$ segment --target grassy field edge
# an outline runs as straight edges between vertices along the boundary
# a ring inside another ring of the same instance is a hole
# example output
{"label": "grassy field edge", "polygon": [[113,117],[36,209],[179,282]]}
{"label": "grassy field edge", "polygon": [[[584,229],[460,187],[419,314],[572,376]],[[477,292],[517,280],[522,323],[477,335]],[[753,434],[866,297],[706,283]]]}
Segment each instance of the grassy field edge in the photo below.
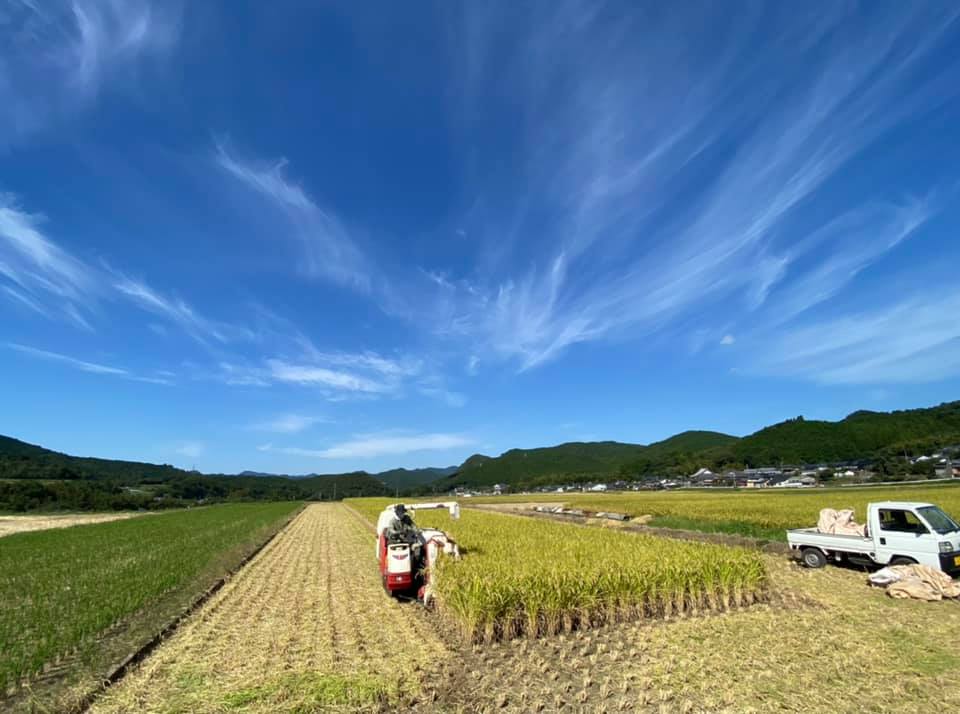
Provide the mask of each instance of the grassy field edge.
{"label": "grassy field edge", "polygon": [[24,684],[19,690],[5,697],[0,693],[0,710],[12,712],[82,712],[111,683],[120,678],[125,671],[141,657],[140,653],[158,645],[186,616],[218,590],[222,585],[238,572],[264,547],[289,525],[305,507],[300,504],[278,520],[252,534],[250,538],[220,553],[199,573],[182,586],[150,602],[104,632],[92,656],[81,657],[78,653],[67,656]]}

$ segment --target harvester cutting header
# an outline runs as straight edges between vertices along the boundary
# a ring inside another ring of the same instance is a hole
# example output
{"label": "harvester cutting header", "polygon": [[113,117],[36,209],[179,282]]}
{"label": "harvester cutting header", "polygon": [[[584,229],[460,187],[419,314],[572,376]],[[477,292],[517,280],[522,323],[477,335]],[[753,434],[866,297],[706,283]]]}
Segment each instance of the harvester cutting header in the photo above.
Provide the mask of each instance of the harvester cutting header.
{"label": "harvester cutting header", "polygon": [[377,550],[384,589],[393,597],[414,597],[425,604],[429,604],[432,598],[431,578],[434,565],[441,556],[460,557],[458,546],[450,536],[440,530],[427,528],[421,529],[412,521],[416,510],[446,509],[454,520],[460,517],[460,505],[455,502],[437,502],[433,503],[396,504],[387,506],[377,520]]}

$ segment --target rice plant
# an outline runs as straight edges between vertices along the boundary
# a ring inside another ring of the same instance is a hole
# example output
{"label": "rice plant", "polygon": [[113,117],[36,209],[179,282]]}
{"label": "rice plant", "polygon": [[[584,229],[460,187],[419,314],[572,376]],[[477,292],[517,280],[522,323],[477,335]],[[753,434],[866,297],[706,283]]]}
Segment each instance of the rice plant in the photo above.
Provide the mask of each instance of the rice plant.
{"label": "rice plant", "polygon": [[785,542],[785,529],[815,526],[821,508],[853,508],[860,519],[866,516],[867,503],[886,500],[909,500],[935,503],[956,518],[960,518],[960,484],[943,483],[936,485],[913,485],[882,487],[794,489],[751,489],[727,490],[691,489],[675,491],[647,491],[606,493],[530,494],[473,499],[472,503],[488,501],[492,503],[523,502],[555,502],[590,511],[614,511],[636,516],[649,515],[655,518],[649,525],[729,533]]}
{"label": "rice plant", "polygon": [[240,558],[239,551],[257,544],[300,505],[295,503],[229,504],[102,523],[11,535],[0,540],[0,700],[5,692],[56,659],[73,652],[88,655],[98,649],[102,632],[134,615],[146,613],[164,595],[190,587],[202,588]]}
{"label": "rice plant", "polygon": [[[762,597],[767,579],[761,554],[743,549],[699,543],[467,510],[457,522],[442,512],[424,511],[416,516],[419,524],[442,528],[459,541],[465,555],[461,560],[441,559],[434,577],[438,609],[457,623],[465,636],[483,642],[525,634],[533,636],[630,619],[663,617],[702,609],[722,609],[749,604]],[[383,506],[383,500],[358,500],[350,503],[372,520]]]}

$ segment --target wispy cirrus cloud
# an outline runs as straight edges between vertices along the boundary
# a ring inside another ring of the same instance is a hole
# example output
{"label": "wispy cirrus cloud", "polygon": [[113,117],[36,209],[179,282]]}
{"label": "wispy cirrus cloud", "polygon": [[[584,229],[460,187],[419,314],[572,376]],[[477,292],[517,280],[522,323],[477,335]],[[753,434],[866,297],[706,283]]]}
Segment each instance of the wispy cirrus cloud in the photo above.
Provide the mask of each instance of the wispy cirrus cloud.
{"label": "wispy cirrus cloud", "polygon": [[426,451],[440,451],[458,449],[475,444],[474,440],[462,434],[440,433],[406,434],[387,433],[379,434],[359,435],[355,438],[324,448],[318,449],[295,447],[275,447],[269,443],[257,448],[263,451],[271,451],[289,455],[311,457],[323,459],[355,459],[404,454]]}
{"label": "wispy cirrus cloud", "polygon": [[66,319],[87,329],[91,327],[80,309],[92,310],[100,293],[95,270],[60,247],[43,232],[44,216],[25,211],[11,194],[0,194],[0,282],[7,297],[41,315]]}
{"label": "wispy cirrus cloud", "polygon": [[272,381],[310,386],[318,386],[327,387],[338,391],[374,394],[381,394],[391,391],[391,385],[386,382],[377,380],[351,372],[333,369],[313,364],[298,364],[276,359],[267,360],[268,373]]}
{"label": "wispy cirrus cloud", "polygon": [[223,381],[237,386],[267,386],[278,384],[315,388],[331,397],[376,397],[399,394],[407,378],[415,373],[401,363],[369,352],[352,355],[348,353],[326,353],[301,354],[295,358],[267,358],[253,366],[224,362],[220,364],[220,374]]}
{"label": "wispy cirrus cloud", "polygon": [[[918,231],[932,215],[933,204],[877,194],[871,180],[869,190],[850,190],[838,203],[831,187],[878,138],[958,97],[957,62],[938,53],[957,32],[957,8],[922,6],[872,13],[866,21],[835,6],[765,13],[762,37],[749,30],[761,20],[758,7],[731,17],[721,9],[698,8],[694,26],[687,12],[618,14],[615,22],[592,3],[572,2],[561,5],[530,3],[503,22],[470,5],[454,44],[470,54],[462,82],[474,111],[466,113],[466,138],[505,97],[521,106],[518,139],[488,157],[478,153],[467,175],[471,207],[457,220],[481,245],[476,274],[433,280],[432,313],[439,330],[486,347],[528,369],[545,363],[576,343],[657,332],[680,321],[708,324],[717,318],[717,305],[738,318],[755,320],[764,310],[794,315],[839,295],[857,276]],[[636,42],[634,30],[641,28],[649,41]]]}
{"label": "wispy cirrus cloud", "polygon": [[121,297],[142,309],[165,318],[201,342],[212,340],[223,343],[239,339],[251,340],[255,336],[248,328],[215,321],[201,315],[182,299],[167,297],[141,280],[131,278],[115,270],[83,261],[58,245],[44,230],[45,216],[24,210],[12,195],[0,193],[0,295],[37,314],[70,323],[88,332],[96,331],[92,320],[106,309],[104,304]]}
{"label": "wispy cirrus cloud", "polygon": [[[220,362],[218,379],[228,384],[239,386],[265,387],[281,385],[315,390],[331,401],[350,399],[375,399],[385,397],[399,397],[412,390],[424,393],[419,387],[436,387],[439,378],[431,374],[425,374],[423,361],[407,356],[388,357],[372,351],[354,353],[318,350],[300,331],[294,331],[292,342],[296,349],[282,356],[265,357],[253,362]],[[440,393],[427,395],[442,398]]]}
{"label": "wispy cirrus cloud", "polygon": [[130,380],[156,384],[170,385],[174,383],[168,376],[152,376],[140,375],[123,368],[86,361],[69,356],[16,343],[6,343],[7,347],[23,354],[36,358],[59,363],[84,372],[101,375],[115,376]]}
{"label": "wispy cirrus cloud", "polygon": [[248,328],[212,320],[204,317],[182,299],[165,296],[142,281],[133,279],[119,273],[114,273],[113,286],[115,291],[144,310],[168,319],[193,338],[203,343],[213,340],[223,343],[239,340],[254,340],[254,333]]}
{"label": "wispy cirrus cloud", "polygon": [[331,209],[321,206],[302,185],[287,176],[288,161],[284,158],[265,161],[238,157],[223,140],[215,145],[214,161],[229,176],[260,197],[277,211],[284,221],[281,231],[289,233],[301,243],[303,259],[302,268],[307,275],[323,277],[333,282],[365,292],[371,289],[373,267],[358,246],[343,222]]}
{"label": "wispy cirrus cloud", "polygon": [[202,455],[206,451],[206,446],[203,442],[195,441],[186,441],[188,442],[183,442],[174,448],[175,453],[190,458],[196,458]]}
{"label": "wispy cirrus cloud", "polygon": [[2,12],[4,43],[0,51],[0,118],[0,147],[46,126],[90,104],[101,91],[104,84],[112,81],[133,82],[148,60],[163,58],[175,44],[179,34],[180,10],[178,2],[151,2],[147,0],[126,0],[122,2],[99,2],[95,0],[54,0],[49,2],[15,1],[3,3]]}
{"label": "wispy cirrus cloud", "polygon": [[738,369],[743,373],[797,378],[825,384],[931,383],[960,373],[960,289],[946,287],[932,294],[912,295],[852,314],[826,319],[810,319],[801,324],[772,333],[760,331],[745,342]]}
{"label": "wispy cirrus cloud", "polygon": [[317,424],[331,422],[327,417],[290,413],[281,415],[253,424],[250,428],[254,430],[282,434],[299,433]]}

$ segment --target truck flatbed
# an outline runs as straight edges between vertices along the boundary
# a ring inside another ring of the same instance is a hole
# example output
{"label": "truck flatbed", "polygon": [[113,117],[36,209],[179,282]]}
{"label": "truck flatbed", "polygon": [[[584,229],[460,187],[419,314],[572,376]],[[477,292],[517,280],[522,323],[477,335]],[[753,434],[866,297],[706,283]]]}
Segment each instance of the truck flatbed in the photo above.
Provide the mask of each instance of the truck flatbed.
{"label": "truck flatbed", "polygon": [[846,534],[831,534],[823,533],[814,528],[803,528],[801,529],[791,529],[787,531],[788,544],[794,549],[806,546],[811,546],[830,551],[838,551],[868,555],[874,552],[875,546],[873,538]]}

